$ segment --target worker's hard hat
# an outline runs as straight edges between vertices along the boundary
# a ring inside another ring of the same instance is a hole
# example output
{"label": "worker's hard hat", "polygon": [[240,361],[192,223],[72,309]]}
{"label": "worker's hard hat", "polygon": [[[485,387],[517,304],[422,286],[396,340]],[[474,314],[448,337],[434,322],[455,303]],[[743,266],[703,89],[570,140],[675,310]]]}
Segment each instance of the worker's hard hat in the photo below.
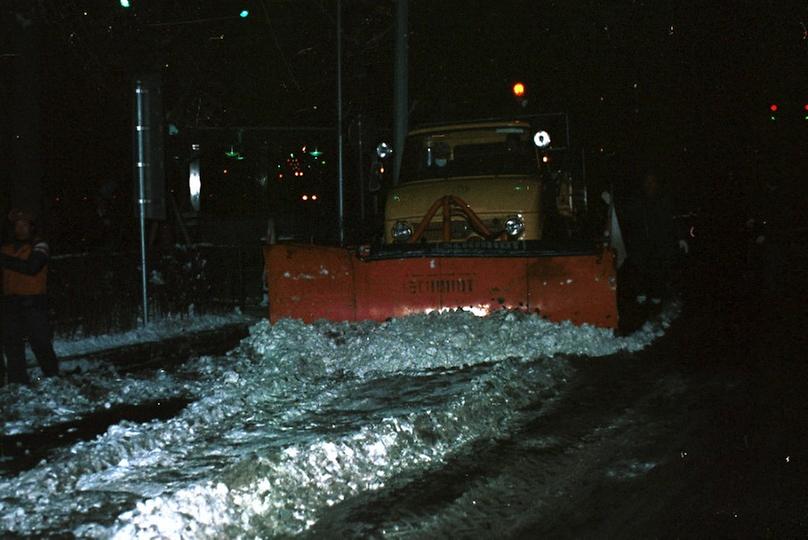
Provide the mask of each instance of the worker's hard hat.
{"label": "worker's hard hat", "polygon": [[34,221],[33,215],[31,213],[24,210],[15,208],[10,211],[8,215],[8,220],[12,223],[19,221],[26,221],[30,223]]}

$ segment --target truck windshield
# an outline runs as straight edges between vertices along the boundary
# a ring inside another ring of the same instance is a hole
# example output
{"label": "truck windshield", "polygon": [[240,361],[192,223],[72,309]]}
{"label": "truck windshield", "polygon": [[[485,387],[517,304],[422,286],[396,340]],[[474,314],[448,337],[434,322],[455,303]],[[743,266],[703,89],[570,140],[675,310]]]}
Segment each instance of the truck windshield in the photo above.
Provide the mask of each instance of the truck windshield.
{"label": "truck windshield", "polygon": [[438,131],[413,135],[408,137],[402,158],[401,181],[406,182],[429,179],[458,177],[462,176],[537,175],[539,170],[536,150],[531,140],[529,128],[515,127],[493,127],[471,129]]}

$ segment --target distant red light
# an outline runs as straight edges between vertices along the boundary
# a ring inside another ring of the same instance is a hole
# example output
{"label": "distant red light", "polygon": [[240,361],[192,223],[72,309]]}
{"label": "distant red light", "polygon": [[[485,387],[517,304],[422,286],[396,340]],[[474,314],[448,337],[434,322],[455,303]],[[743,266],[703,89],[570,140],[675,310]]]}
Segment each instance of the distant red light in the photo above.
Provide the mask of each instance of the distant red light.
{"label": "distant red light", "polygon": [[778,108],[778,105],[776,104],[771,104],[770,107],[769,106],[771,112],[777,112]]}
{"label": "distant red light", "polygon": [[808,104],[805,104],[804,106],[804,110],[807,111],[808,111]]}
{"label": "distant red light", "polygon": [[512,89],[514,96],[519,97],[520,97],[524,96],[525,92],[525,86],[522,82],[518,82],[513,85]]}

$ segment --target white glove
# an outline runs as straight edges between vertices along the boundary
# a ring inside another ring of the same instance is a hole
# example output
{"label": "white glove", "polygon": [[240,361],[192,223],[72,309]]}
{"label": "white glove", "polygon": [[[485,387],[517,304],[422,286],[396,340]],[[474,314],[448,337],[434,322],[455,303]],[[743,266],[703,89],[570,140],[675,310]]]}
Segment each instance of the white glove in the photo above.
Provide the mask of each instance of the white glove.
{"label": "white glove", "polygon": [[689,246],[686,240],[682,239],[678,241],[678,244],[679,248],[683,251],[685,255],[689,254]]}

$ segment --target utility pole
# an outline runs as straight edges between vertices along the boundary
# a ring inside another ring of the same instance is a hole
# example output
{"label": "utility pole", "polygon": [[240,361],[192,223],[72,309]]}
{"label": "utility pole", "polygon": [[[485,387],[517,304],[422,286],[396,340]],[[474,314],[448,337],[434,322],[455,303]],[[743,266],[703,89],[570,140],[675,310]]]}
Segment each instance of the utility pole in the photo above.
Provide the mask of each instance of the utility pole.
{"label": "utility pole", "polygon": [[366,218],[365,189],[365,175],[364,160],[363,135],[362,115],[359,113],[357,120],[358,144],[358,173],[360,193],[360,211],[361,223],[364,233],[364,229]]}
{"label": "utility pole", "polygon": [[394,93],[394,177],[394,184],[398,184],[404,144],[408,129],[408,116],[409,112],[408,97],[408,0],[396,0],[395,31]]}
{"label": "utility pole", "polygon": [[339,244],[343,246],[345,242],[344,211],[344,183],[343,142],[343,121],[342,98],[342,15],[341,0],[337,0],[337,16],[336,20],[337,28],[336,32],[337,42],[337,125],[338,147],[338,220]]}

